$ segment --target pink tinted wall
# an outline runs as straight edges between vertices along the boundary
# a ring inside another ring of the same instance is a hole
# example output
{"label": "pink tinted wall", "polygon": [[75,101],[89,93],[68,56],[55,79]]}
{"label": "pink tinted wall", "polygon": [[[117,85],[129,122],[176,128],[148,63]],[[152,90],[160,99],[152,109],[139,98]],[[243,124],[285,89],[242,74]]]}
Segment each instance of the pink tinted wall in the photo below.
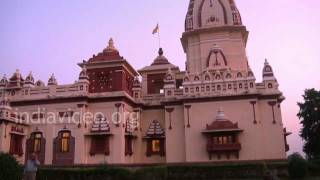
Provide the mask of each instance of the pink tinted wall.
{"label": "pink tinted wall", "polygon": [[[166,55],[171,62],[184,68],[185,58],[179,39],[184,29],[184,19],[188,4],[188,0],[173,1],[169,0],[140,1],[124,0],[120,1],[114,0],[97,0],[93,1],[77,0],[40,1],[34,0],[25,1],[13,0],[1,0],[0,5],[0,73],[10,76],[16,69],[20,69],[25,76],[30,71],[34,72],[35,78],[47,81],[51,73],[55,73],[59,83],[71,83],[77,79],[79,69],[75,64],[106,48],[108,37],[113,37],[117,46],[121,53],[136,69],[151,63],[157,54],[158,45],[157,36],[150,35],[152,30],[158,22],[160,23],[161,37],[161,45],[164,49]],[[302,152],[302,140],[298,136],[300,125],[296,115],[298,111],[297,102],[302,100],[301,96],[305,88],[315,88],[320,89],[320,78],[318,74],[320,65],[318,49],[320,26],[320,1],[316,0],[303,1],[299,0],[270,0],[266,1],[246,0],[237,0],[236,2],[241,13],[243,21],[250,32],[247,50],[250,64],[259,82],[260,80],[264,59],[268,58],[273,67],[281,87],[287,99],[282,106],[285,125],[294,134],[289,137],[289,142],[291,146],[291,152]]]}

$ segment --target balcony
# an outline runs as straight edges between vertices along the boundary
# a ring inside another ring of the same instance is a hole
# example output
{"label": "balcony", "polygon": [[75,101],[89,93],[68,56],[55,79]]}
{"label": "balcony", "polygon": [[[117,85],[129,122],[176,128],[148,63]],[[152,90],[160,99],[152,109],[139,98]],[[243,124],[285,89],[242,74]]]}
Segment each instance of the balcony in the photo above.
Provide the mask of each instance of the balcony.
{"label": "balcony", "polygon": [[221,152],[236,151],[240,151],[241,149],[241,144],[239,143],[236,143],[232,144],[208,144],[207,147],[207,151],[211,153],[217,152]]}

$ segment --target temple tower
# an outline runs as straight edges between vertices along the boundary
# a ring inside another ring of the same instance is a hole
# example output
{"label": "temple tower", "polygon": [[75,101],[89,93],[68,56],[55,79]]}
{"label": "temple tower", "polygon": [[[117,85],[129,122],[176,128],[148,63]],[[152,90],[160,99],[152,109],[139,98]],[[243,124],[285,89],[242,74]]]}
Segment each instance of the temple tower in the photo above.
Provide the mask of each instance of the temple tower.
{"label": "temple tower", "polygon": [[243,26],[240,14],[233,0],[190,0],[189,8],[186,16],[185,25],[185,31],[183,34],[181,39],[183,47],[187,57],[186,68],[190,74],[201,73],[208,71],[213,72],[218,70],[221,71],[228,69],[232,71],[248,71],[248,65],[246,53],[246,47],[248,32],[245,26]]}

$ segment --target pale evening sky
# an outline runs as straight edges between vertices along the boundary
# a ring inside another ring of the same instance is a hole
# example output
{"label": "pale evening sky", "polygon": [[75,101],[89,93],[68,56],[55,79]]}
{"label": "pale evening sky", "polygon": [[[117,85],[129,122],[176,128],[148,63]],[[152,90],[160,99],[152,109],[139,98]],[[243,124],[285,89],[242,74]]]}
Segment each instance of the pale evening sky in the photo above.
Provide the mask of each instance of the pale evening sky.
{"label": "pale evening sky", "polygon": [[[157,37],[151,34],[152,30],[159,21],[161,32],[161,45],[164,49],[165,54],[170,61],[184,69],[185,55],[181,47],[180,38],[184,28],[184,20],[189,0],[92,0],[45,0],[0,0],[0,73],[9,76],[18,68],[25,77],[29,71],[33,71],[35,78],[47,82],[51,72],[55,74],[60,84],[71,83],[77,80],[80,69],[76,64],[105,48],[109,38],[113,37],[117,47],[122,55],[137,69],[151,63],[157,54],[158,46]],[[291,152],[302,152],[302,141],[298,135],[300,126],[296,115],[298,111],[297,102],[302,100],[301,96],[305,88],[312,88],[320,89],[320,78],[319,74],[320,62],[319,44],[320,40],[320,0],[314,0],[235,0],[241,13],[244,24],[250,32],[247,49],[250,65],[253,70],[258,81],[261,81],[263,62],[266,57],[272,65],[286,99],[282,105],[284,125],[294,134],[289,137],[289,143],[291,147]]]}

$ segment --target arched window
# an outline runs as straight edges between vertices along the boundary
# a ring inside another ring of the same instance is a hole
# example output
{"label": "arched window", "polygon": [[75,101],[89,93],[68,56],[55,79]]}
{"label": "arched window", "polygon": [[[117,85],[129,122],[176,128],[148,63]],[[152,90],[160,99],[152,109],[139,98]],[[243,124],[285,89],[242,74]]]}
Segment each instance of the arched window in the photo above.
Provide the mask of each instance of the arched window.
{"label": "arched window", "polygon": [[241,72],[237,73],[237,78],[242,78],[243,77]]}
{"label": "arched window", "polygon": [[194,79],[194,81],[199,81],[200,79],[197,75]]}
{"label": "arched window", "polygon": [[189,89],[187,88],[185,88],[185,93],[188,93],[189,91]]}
{"label": "arched window", "polygon": [[32,132],[30,138],[26,140],[26,159],[29,159],[32,154],[36,153],[41,164],[44,164],[45,158],[45,154],[46,150],[45,149],[46,145],[46,141],[44,137],[42,132],[38,131],[34,132]]}
{"label": "arched window", "polygon": [[252,87],[253,89],[254,85],[251,81],[250,86],[251,89]]}
{"label": "arched window", "polygon": [[38,132],[34,133],[34,141],[33,148],[33,152],[38,153],[41,151],[41,146],[42,134],[41,132]]}
{"label": "arched window", "polygon": [[268,85],[268,89],[269,87],[270,89],[274,87],[273,86],[272,83],[269,83]]}
{"label": "arched window", "polygon": [[218,91],[222,90],[221,89],[221,85],[218,85],[217,88]]}
{"label": "arched window", "polygon": [[210,81],[210,76],[208,75],[206,75],[205,78],[206,81]]}

